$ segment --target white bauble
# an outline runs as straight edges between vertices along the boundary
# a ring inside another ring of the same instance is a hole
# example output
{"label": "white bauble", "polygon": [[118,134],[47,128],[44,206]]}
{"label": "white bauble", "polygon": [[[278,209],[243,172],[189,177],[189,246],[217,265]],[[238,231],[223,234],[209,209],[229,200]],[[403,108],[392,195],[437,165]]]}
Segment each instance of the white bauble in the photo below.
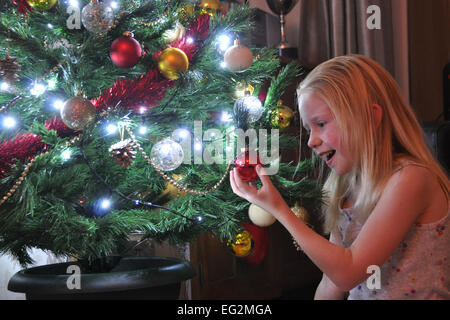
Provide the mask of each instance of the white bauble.
{"label": "white bauble", "polygon": [[249,217],[253,224],[260,227],[267,227],[273,224],[276,220],[274,216],[265,210],[256,205],[252,204],[251,204],[248,211]]}
{"label": "white bauble", "polygon": [[253,57],[252,53],[250,49],[240,44],[239,40],[235,40],[234,45],[227,49],[224,55],[224,61],[227,69],[234,72],[243,72],[247,70],[251,66],[253,61]]}

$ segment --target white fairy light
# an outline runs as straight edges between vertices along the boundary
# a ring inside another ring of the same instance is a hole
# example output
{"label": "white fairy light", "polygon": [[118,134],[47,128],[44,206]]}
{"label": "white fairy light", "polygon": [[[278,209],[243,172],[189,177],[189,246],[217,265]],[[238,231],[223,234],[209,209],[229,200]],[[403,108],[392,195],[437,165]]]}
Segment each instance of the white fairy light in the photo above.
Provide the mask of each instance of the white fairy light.
{"label": "white fairy light", "polygon": [[47,81],[47,85],[48,89],[50,89],[51,90],[56,88],[57,81],[53,79],[51,79]]}
{"label": "white fairy light", "polygon": [[117,9],[119,6],[118,2],[116,1],[111,1],[110,3],[110,7],[113,9]]}
{"label": "white fairy light", "polygon": [[179,128],[181,129],[177,129],[174,133],[176,141],[177,139],[178,141],[177,137],[178,138],[182,140],[183,140],[189,137],[190,136],[190,132],[186,129]]}
{"label": "white fairy light", "polygon": [[148,109],[144,106],[142,106],[139,108],[139,112],[140,114],[144,114],[147,110]]}
{"label": "white fairy light", "polygon": [[226,112],[222,112],[221,119],[222,122],[228,122],[232,121],[232,115],[230,113]]}
{"label": "white fairy light", "polygon": [[33,95],[38,96],[42,95],[46,90],[46,86],[40,83],[35,83],[35,85],[30,89],[30,93]]}
{"label": "white fairy light", "polygon": [[61,157],[65,160],[69,160],[71,157],[71,153],[70,149],[68,149],[64,150],[61,154]]}
{"label": "white fairy light", "polygon": [[10,129],[15,127],[17,122],[16,121],[13,117],[9,116],[6,116],[3,120],[3,125],[5,128]]}
{"label": "white fairy light", "polygon": [[200,143],[195,143],[194,145],[194,149],[198,151],[201,150],[202,150],[202,144]]}
{"label": "white fairy light", "polygon": [[229,48],[232,43],[232,42],[231,38],[227,35],[225,34],[221,34],[223,35],[218,36],[218,39],[219,49],[224,52],[225,51]]}
{"label": "white fairy light", "polygon": [[64,105],[64,102],[63,101],[58,99],[59,100],[55,100],[53,103],[53,105],[54,109],[59,110],[61,110]]}
{"label": "white fairy light", "polygon": [[117,126],[113,124],[109,124],[106,126],[106,130],[109,135],[115,134],[116,130],[117,130]]}
{"label": "white fairy light", "polygon": [[103,199],[102,199],[100,203],[100,207],[105,210],[109,209],[111,205],[111,203],[110,199],[105,199],[107,198]]}
{"label": "white fairy light", "polygon": [[141,126],[139,129],[139,134],[143,135],[147,133],[147,127],[145,126]]}
{"label": "white fairy light", "polygon": [[0,86],[0,90],[4,91],[8,91],[8,90],[10,87],[8,83],[6,82],[2,82]]}
{"label": "white fairy light", "polygon": [[79,7],[79,4],[77,0],[69,0],[68,3],[69,1],[69,5],[75,7]]}

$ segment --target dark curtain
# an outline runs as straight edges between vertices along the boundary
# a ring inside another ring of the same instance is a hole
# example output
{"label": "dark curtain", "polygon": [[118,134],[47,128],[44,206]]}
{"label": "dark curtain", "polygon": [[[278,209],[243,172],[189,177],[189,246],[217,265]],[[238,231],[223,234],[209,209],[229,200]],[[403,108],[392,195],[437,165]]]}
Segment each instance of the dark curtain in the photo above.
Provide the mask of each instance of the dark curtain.
{"label": "dark curtain", "polygon": [[[363,54],[372,58],[385,67],[395,77],[394,60],[394,44],[391,1],[381,0],[300,0],[299,42],[298,46],[299,62],[308,68],[312,68],[329,59],[338,56],[353,53]],[[367,20],[372,14],[367,14],[367,8],[371,5],[377,5],[381,10],[381,29],[370,30],[367,26]]]}

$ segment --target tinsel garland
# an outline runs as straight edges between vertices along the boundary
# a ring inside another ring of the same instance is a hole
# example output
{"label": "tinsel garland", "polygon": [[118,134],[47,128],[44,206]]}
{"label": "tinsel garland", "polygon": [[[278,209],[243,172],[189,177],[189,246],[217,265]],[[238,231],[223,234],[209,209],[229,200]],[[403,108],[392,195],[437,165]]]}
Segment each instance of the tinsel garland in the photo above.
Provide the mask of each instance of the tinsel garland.
{"label": "tinsel garland", "polygon": [[162,77],[157,69],[150,69],[144,77],[134,80],[121,79],[116,81],[113,86],[103,91],[98,98],[91,100],[97,111],[98,112],[112,106],[118,106],[119,108],[135,110],[143,106],[147,108],[154,108],[164,96],[168,88],[172,87],[174,81],[163,78]]}
{"label": "tinsel garland", "polygon": [[[103,91],[99,97],[91,100],[97,111],[98,112],[112,106],[134,110],[144,106],[151,108],[157,106],[169,88],[173,87],[174,81],[163,78],[157,69],[150,69],[145,76],[135,80],[120,79],[115,82],[113,86]],[[13,141],[6,139],[0,144],[0,177],[6,177],[9,173],[12,165],[16,160],[23,161],[31,158],[46,148],[45,144],[41,143],[42,138],[34,134],[26,133],[16,137]],[[203,41],[209,34],[209,26],[210,16],[206,14],[198,17],[190,24],[185,37],[170,45],[185,51],[190,63],[201,47]],[[78,133],[67,127],[62,121],[60,117],[54,116],[52,119],[45,121],[45,128],[49,130],[55,130],[60,137],[69,137]],[[21,0],[18,4],[20,9],[22,3],[27,3]],[[155,52],[155,59],[160,54]],[[192,37],[195,41],[187,41]]]}
{"label": "tinsel garland", "polygon": [[59,136],[63,138],[72,136],[77,134],[78,132],[66,126],[60,117],[55,115],[52,119],[48,120],[45,121],[44,126],[47,130],[55,130]]}
{"label": "tinsel garland", "polygon": [[26,160],[31,160],[32,157],[46,149],[46,145],[41,142],[42,138],[35,134],[31,133],[24,133],[16,136],[13,140],[5,139],[0,146],[0,178],[6,177],[11,169],[12,165],[17,161],[23,162]]}

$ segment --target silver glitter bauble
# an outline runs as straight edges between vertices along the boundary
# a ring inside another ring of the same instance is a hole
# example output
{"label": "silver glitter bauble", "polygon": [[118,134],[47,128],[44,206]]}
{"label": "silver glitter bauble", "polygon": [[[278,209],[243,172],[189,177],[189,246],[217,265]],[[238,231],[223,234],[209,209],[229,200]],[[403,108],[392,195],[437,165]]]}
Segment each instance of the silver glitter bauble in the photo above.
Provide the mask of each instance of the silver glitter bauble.
{"label": "silver glitter bauble", "polygon": [[261,102],[257,97],[253,96],[246,96],[246,97],[239,99],[237,99],[234,105],[234,112],[237,113],[241,110],[246,110],[248,113],[248,122],[251,123],[258,121],[261,117],[263,112],[263,106]]}
{"label": "silver glitter bauble", "polygon": [[165,171],[170,171],[174,170],[180,166],[183,161],[184,157],[184,153],[181,145],[174,141],[168,138],[167,138],[160,141],[154,145],[151,151],[150,157],[152,162],[154,166],[160,170]]}
{"label": "silver glitter bauble", "polygon": [[109,30],[112,26],[114,22],[114,14],[112,8],[103,3],[100,3],[96,1],[92,1],[83,8],[81,16],[81,20],[84,27],[89,31],[97,34],[105,32]]}

